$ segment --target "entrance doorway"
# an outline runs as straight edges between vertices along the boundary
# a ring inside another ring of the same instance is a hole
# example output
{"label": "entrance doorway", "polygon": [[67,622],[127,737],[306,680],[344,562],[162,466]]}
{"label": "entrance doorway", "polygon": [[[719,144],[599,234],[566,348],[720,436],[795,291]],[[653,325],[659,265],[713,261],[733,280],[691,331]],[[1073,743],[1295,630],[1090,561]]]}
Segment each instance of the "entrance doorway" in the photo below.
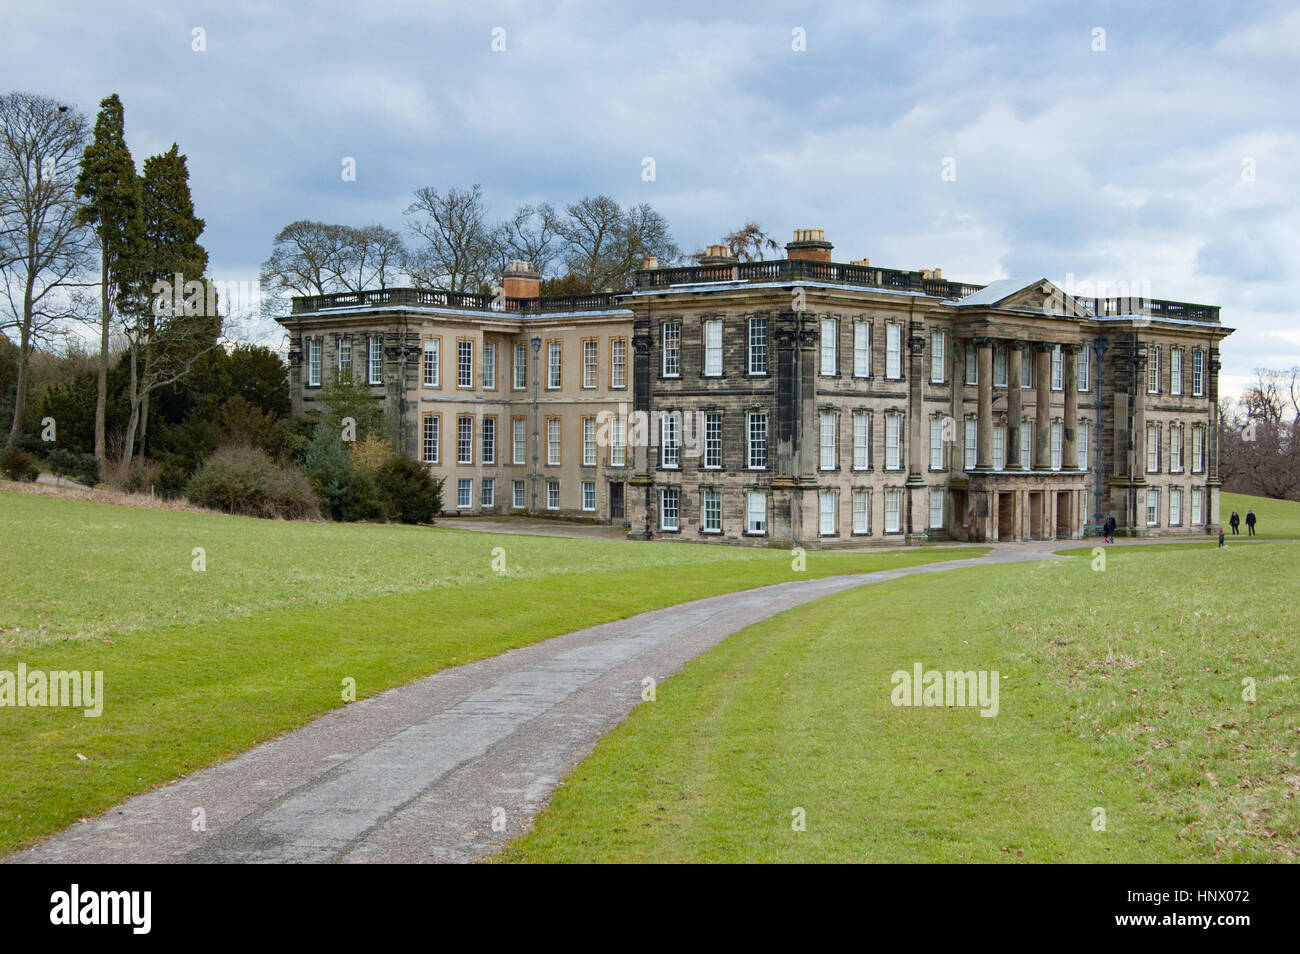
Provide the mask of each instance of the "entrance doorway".
{"label": "entrance doorway", "polygon": [[1056,503],[1056,539],[1070,539],[1072,530],[1071,495],[1068,491],[1057,492]]}
{"label": "entrance doorway", "polygon": [[1015,492],[999,492],[998,496],[997,511],[997,540],[1002,541],[1014,540],[1015,535]]}
{"label": "entrance doorway", "polygon": [[1043,493],[1039,491],[1029,492],[1029,540],[1042,540],[1045,536],[1044,531],[1043,510],[1044,506]]}
{"label": "entrance doorway", "polygon": [[625,519],[624,514],[624,483],[611,481],[609,485],[609,495],[610,517],[611,521],[622,521]]}

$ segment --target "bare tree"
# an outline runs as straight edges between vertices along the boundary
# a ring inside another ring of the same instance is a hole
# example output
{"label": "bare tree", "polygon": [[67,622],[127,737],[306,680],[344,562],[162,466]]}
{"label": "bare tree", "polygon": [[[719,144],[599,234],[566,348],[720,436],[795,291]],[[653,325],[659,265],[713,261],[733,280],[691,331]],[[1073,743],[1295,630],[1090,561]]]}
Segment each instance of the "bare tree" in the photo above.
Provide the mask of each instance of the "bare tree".
{"label": "bare tree", "polygon": [[275,292],[303,295],[321,295],[345,289],[341,276],[342,264],[346,257],[345,249],[349,242],[346,227],[300,219],[286,226],[276,235],[270,256],[262,265],[261,282]]}
{"label": "bare tree", "polygon": [[624,211],[614,199],[601,195],[587,198],[566,207],[566,214],[556,221],[556,231],[564,244],[563,258],[574,283],[588,290],[621,289],[630,285],[632,274],[646,256],[656,256],[666,263],[675,260],[681,254],[670,235],[667,220],[647,204],[640,204]]}
{"label": "bare tree", "polygon": [[1220,409],[1220,474],[1228,491],[1285,499],[1300,499],[1300,407],[1296,403],[1300,396],[1300,367],[1287,370],[1257,369],[1255,382],[1243,392],[1239,407],[1224,401]]}
{"label": "bare tree", "polygon": [[417,241],[411,249],[407,264],[407,271],[417,286],[445,288],[452,291],[478,291],[487,287],[494,258],[493,230],[487,222],[487,212],[480,185],[475,184],[469,190],[452,188],[442,193],[430,187],[419,188],[415,193],[415,200],[405,211],[410,231]]}
{"label": "bare tree", "polygon": [[0,95],[0,278],[9,308],[0,319],[0,329],[17,331],[18,343],[15,407],[7,441],[12,442],[20,431],[25,408],[28,363],[35,347],[51,341],[72,311],[68,291],[90,263],[90,234],[79,219],[80,203],[76,194],[77,171],[88,134],[88,122],[82,114],[47,97],[26,93]]}
{"label": "bare tree", "polygon": [[400,235],[391,229],[376,224],[360,228],[345,227],[339,273],[339,281],[351,291],[360,291],[372,288],[385,289],[404,268],[407,256],[407,251]]}
{"label": "bare tree", "polygon": [[764,231],[759,224],[751,220],[746,222],[743,226],[724,236],[723,243],[730,246],[741,262],[764,261],[767,252],[779,253],[780,247],[776,239]]}
{"label": "bare tree", "polygon": [[552,277],[552,268],[559,254],[556,226],[557,217],[554,209],[548,202],[537,206],[521,205],[510,218],[498,224],[493,231],[493,238],[497,277],[503,274],[511,260],[529,261],[543,279]]}

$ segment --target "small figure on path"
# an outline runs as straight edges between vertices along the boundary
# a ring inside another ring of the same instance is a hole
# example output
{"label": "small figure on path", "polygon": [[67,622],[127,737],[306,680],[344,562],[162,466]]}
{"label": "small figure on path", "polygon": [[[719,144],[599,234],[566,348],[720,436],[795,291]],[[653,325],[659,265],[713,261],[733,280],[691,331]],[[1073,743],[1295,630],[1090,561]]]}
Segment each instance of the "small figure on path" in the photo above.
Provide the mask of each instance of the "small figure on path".
{"label": "small figure on path", "polygon": [[1237,512],[1234,510],[1231,515],[1229,521],[1233,535],[1238,535],[1239,531],[1240,518]]}
{"label": "small figure on path", "polygon": [[1218,535],[1218,547],[1222,549],[1225,545],[1225,535],[1224,531],[1221,526]]}
{"label": "small figure on path", "polygon": [[1248,533],[1251,537],[1255,536],[1256,517],[1252,509],[1249,509],[1246,518],[1246,522],[1248,529]]}
{"label": "small figure on path", "polygon": [[1112,513],[1108,515],[1103,525],[1103,533],[1105,542],[1110,543],[1114,543],[1114,533],[1117,523]]}

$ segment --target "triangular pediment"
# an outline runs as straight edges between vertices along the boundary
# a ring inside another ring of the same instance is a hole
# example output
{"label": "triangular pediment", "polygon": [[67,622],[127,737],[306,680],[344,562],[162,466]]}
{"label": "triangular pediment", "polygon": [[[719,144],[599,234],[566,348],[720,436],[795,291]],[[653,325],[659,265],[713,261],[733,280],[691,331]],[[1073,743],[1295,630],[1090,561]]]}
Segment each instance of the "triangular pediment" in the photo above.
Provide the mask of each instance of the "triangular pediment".
{"label": "triangular pediment", "polygon": [[1056,284],[1044,278],[1034,280],[1014,279],[1001,279],[958,301],[958,307],[980,307],[1055,317],[1071,317],[1076,318],[1091,317],[1091,313]]}

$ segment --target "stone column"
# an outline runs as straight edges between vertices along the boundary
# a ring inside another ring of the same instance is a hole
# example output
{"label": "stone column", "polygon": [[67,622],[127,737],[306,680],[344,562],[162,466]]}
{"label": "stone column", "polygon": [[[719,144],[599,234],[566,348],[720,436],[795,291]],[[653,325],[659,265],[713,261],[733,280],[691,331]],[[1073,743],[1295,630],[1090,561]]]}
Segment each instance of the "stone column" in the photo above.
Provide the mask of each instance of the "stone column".
{"label": "stone column", "polygon": [[1076,343],[1063,346],[1064,423],[1063,428],[1062,470],[1078,471],[1077,443],[1078,393],[1078,386],[1077,364],[1081,346]]}
{"label": "stone column", "polygon": [[1038,343],[1035,347],[1036,400],[1035,435],[1033,466],[1035,470],[1051,470],[1050,449],[1050,424],[1051,364],[1052,344]]}
{"label": "stone column", "polygon": [[974,341],[977,350],[978,396],[977,448],[976,470],[986,471],[992,469],[992,438],[993,424],[992,401],[993,353],[994,340],[990,338],[979,338]]}
{"label": "stone column", "polygon": [[1008,343],[1008,420],[1006,436],[1004,443],[1004,462],[1007,470],[1021,470],[1020,444],[1021,422],[1023,413],[1021,387],[1022,363],[1022,346],[1020,342],[1013,341]]}

